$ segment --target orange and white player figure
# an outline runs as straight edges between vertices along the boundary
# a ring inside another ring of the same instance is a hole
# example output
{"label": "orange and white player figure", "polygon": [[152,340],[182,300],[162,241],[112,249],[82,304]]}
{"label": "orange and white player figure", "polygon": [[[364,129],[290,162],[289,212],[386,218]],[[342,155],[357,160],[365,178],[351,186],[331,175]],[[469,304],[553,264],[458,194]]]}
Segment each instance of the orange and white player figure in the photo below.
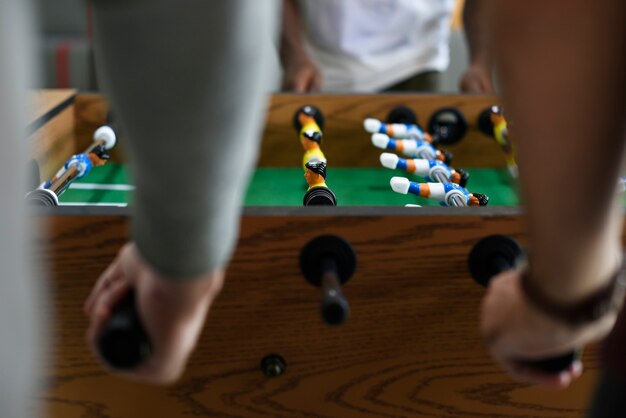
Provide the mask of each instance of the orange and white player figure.
{"label": "orange and white player figure", "polygon": [[367,132],[385,134],[392,138],[403,139],[418,139],[432,144],[433,141],[431,135],[421,129],[418,125],[414,124],[385,123],[373,118],[368,118],[364,120],[364,128]]}
{"label": "orange and white player figure", "polygon": [[397,193],[406,194],[410,193],[422,197],[438,201],[443,206],[452,206],[456,207],[471,206],[487,206],[489,199],[487,195],[475,193],[470,193],[465,189],[454,183],[419,183],[413,182],[406,178],[400,177],[393,177],[390,181],[391,189]]}
{"label": "orange and white player figure", "polygon": [[380,156],[380,161],[383,167],[391,169],[399,169],[425,178],[426,182],[438,182],[442,183],[447,182],[458,184],[462,187],[466,187],[470,174],[463,170],[455,170],[439,160],[421,159],[406,159],[399,157],[395,154],[391,153],[382,153]]}
{"label": "orange and white player figure", "polygon": [[321,144],[323,136],[321,124],[323,124],[323,117],[320,110],[313,106],[307,105],[299,109],[294,116],[294,125],[298,133],[300,141],[304,151],[303,162],[303,168],[308,161],[321,161],[326,163],[326,158],[321,149]]}
{"label": "orange and white player figure", "polygon": [[326,164],[321,161],[310,161],[305,163],[305,171],[304,176],[309,187],[304,197],[303,202],[304,206],[322,205],[329,206],[336,206],[336,196],[328,187],[326,183]]}
{"label": "orange and white player figure", "polygon": [[372,144],[378,148],[383,149],[392,150],[400,152],[406,156],[431,160],[438,160],[443,162],[448,165],[451,164],[452,157],[451,153],[438,150],[426,141],[417,139],[394,139],[385,134],[379,133],[374,133],[371,138]]}

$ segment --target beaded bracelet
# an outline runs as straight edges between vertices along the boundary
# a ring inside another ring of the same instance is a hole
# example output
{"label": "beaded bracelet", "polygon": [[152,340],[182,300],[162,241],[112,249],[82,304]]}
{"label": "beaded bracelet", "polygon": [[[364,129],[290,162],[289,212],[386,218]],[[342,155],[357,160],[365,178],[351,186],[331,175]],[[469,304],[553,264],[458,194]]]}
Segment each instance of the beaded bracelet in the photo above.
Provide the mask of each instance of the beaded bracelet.
{"label": "beaded bracelet", "polygon": [[538,288],[533,280],[528,268],[524,269],[521,278],[521,287],[528,301],[542,312],[571,326],[575,327],[594,322],[612,311],[618,312],[623,303],[626,292],[626,257],[625,255],[619,268],[612,276],[608,284],[580,301],[566,305],[552,301]]}

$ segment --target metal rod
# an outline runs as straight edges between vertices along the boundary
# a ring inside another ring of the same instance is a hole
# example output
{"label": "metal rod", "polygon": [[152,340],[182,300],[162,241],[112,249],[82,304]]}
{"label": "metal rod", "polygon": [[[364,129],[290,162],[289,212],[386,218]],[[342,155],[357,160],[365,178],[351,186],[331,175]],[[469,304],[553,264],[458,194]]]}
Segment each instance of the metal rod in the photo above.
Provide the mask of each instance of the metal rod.
{"label": "metal rod", "polygon": [[424,151],[423,151],[419,153],[418,152],[417,156],[422,159],[433,159],[433,157],[428,152]]}
{"label": "metal rod", "polygon": [[49,188],[52,192],[59,196],[64,192],[71,183],[78,175],[78,171],[76,167],[72,166],[63,173],[61,177],[56,180]]}
{"label": "metal rod", "polygon": [[341,284],[338,275],[336,262],[332,257],[327,256],[322,258],[322,271],[321,286],[323,290],[323,299],[321,307],[322,316],[325,322],[330,325],[338,325],[345,322],[349,315],[349,305],[342,293],[341,288]]}
{"label": "metal rod", "polygon": [[322,264],[322,269],[323,273],[321,281],[323,292],[325,298],[329,297],[333,298],[342,297],[341,286],[336,271],[337,269],[335,261],[330,257],[324,257]]}
{"label": "metal rod", "polygon": [[96,147],[100,146],[105,144],[105,141],[101,139],[95,139],[91,144],[83,153],[86,154],[93,152]]}
{"label": "metal rod", "polygon": [[464,207],[468,206],[466,202],[460,197],[458,196],[452,196],[451,200],[452,200],[453,205],[456,207]]}
{"label": "metal rod", "polygon": [[442,183],[446,183],[450,181],[449,178],[442,173],[440,172],[436,172],[433,176],[437,182]]}
{"label": "metal rod", "polygon": [[[452,196],[451,201],[452,199],[452,205],[455,207],[466,207],[467,205],[465,201],[458,196]],[[450,179],[444,174],[440,172],[436,172],[433,176],[437,182],[442,183],[446,183],[450,181]]]}

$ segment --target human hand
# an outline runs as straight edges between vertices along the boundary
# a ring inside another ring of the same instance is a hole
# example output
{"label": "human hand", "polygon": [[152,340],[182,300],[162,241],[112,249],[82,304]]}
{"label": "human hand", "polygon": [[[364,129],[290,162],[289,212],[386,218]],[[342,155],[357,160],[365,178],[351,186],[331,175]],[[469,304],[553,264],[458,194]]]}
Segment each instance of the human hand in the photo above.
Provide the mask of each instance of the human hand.
{"label": "human hand", "polygon": [[549,374],[531,366],[530,362],[560,356],[590,342],[599,340],[608,334],[613,326],[617,315],[612,312],[591,324],[574,328],[550,318],[532,306],[526,299],[521,287],[521,275],[519,270],[512,270],[500,274],[491,281],[482,305],[481,330],[483,337],[492,356],[508,374],[518,381],[558,388],[565,388],[582,373],[582,364],[578,359],[569,368],[557,374]]}
{"label": "human hand", "polygon": [[282,88],[283,91],[290,91],[298,93],[303,93],[316,91],[320,90],[322,82],[322,74],[318,67],[309,59],[302,57],[304,58],[295,59],[285,65],[284,70]]}
{"label": "human hand", "polygon": [[463,93],[486,94],[494,94],[495,90],[492,83],[491,73],[485,66],[477,64],[471,64],[461,77],[459,84],[459,88]]}
{"label": "human hand", "polygon": [[183,372],[188,359],[194,348],[203,326],[208,311],[213,301],[220,291],[223,283],[224,272],[220,269],[199,277],[177,280],[166,277],[153,270],[142,257],[134,243],[128,243],[120,251],[116,258],[99,278],[85,304],[84,310],[90,321],[87,337],[88,344],[97,357],[96,338],[114,307],[130,289],[134,289],[138,312],[152,344],[152,355],[142,364],[134,369],[126,371],[111,370],[113,372],[132,379],[159,384],[171,383],[178,379]]}

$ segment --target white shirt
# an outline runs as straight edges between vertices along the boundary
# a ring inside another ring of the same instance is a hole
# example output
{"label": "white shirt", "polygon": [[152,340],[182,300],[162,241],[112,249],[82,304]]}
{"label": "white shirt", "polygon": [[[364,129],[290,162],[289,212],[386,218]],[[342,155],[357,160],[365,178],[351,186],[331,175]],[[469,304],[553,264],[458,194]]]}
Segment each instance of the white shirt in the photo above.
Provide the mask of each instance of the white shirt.
{"label": "white shirt", "polygon": [[300,0],[305,46],[312,59],[320,66],[323,76],[322,91],[375,92],[424,71],[445,71],[449,61],[448,41],[450,32],[450,19],[455,0]]}

